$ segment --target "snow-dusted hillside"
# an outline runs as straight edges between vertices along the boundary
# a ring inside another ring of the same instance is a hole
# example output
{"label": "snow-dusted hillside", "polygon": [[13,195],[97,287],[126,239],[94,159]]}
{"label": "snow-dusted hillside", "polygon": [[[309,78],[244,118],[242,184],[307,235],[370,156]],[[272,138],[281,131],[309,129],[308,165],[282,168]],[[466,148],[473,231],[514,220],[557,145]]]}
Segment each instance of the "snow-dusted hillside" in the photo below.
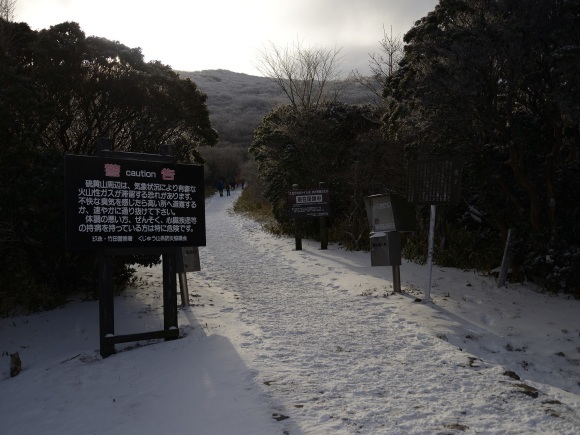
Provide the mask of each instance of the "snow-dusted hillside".
{"label": "snow-dusted hillside", "polygon": [[[196,83],[200,90],[208,96],[207,105],[210,111],[210,117],[213,127],[219,132],[221,141],[230,144],[242,146],[248,148],[252,140],[254,131],[261,122],[262,118],[275,106],[281,104],[288,104],[288,100],[278,86],[266,78],[224,70],[206,70],[193,72],[178,71],[182,78],[189,78]],[[364,86],[351,81],[341,86],[342,90],[340,101],[350,104],[366,103],[371,101],[371,96]]]}

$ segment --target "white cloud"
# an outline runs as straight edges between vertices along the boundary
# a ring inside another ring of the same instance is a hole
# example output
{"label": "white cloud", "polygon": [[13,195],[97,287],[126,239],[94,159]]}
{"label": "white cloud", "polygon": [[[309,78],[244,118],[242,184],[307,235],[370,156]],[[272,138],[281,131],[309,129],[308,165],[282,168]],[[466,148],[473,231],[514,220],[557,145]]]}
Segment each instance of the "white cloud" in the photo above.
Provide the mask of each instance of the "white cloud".
{"label": "white cloud", "polygon": [[75,0],[25,0],[17,3],[16,19],[30,24],[33,29],[45,28],[66,21],[77,21],[87,35],[96,35],[119,41],[131,47],[141,47],[146,58],[159,60],[177,69],[190,70],[221,68],[258,75],[254,67],[260,49],[270,41],[278,45],[292,44],[298,40],[306,44],[343,48],[345,70],[364,69],[368,66],[368,53],[377,51],[383,35],[383,27],[393,26],[393,33],[403,35],[415,21],[434,8],[437,0],[356,0],[245,0],[219,0],[209,1],[167,0],[163,2],[146,0],[102,0],[98,2]]}

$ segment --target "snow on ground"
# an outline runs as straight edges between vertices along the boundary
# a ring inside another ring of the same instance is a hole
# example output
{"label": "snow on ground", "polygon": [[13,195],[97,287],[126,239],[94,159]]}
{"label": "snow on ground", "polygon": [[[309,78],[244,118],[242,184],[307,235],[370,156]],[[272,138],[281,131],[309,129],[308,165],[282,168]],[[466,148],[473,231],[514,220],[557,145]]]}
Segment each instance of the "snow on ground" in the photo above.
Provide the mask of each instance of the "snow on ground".
{"label": "snow on ground", "polygon": [[[230,197],[210,197],[206,208],[207,247],[200,248],[202,271],[188,274],[190,306],[179,310],[180,340],[117,345],[118,353],[103,360],[98,353],[98,303],[80,299],[51,312],[0,320],[0,434],[315,434],[338,433],[390,434],[533,433],[580,434],[580,302],[563,296],[547,296],[521,284],[498,289],[491,277],[434,266],[431,304],[422,303],[426,274],[425,266],[405,262],[401,267],[402,294],[392,294],[391,267],[371,267],[368,252],[348,252],[333,244],[323,251],[316,242],[304,240],[302,252],[294,249],[294,239],[274,237],[263,232],[256,223],[232,213],[230,207],[241,191],[235,190]],[[163,329],[161,267],[139,269],[137,285],[115,299],[117,334]],[[23,361],[23,372],[11,379],[8,354],[18,351]]]}

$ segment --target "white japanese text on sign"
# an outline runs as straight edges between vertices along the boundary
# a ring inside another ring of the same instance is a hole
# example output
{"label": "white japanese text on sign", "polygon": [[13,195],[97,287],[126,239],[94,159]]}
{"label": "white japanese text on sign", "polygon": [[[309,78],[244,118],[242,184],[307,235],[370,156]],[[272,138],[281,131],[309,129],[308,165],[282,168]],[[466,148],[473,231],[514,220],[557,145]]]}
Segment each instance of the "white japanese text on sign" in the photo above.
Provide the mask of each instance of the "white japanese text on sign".
{"label": "white japanese text on sign", "polygon": [[170,165],[153,162],[117,161],[82,156],[67,156],[67,244],[72,247],[109,246],[128,247],[133,246],[190,245],[205,246],[205,226],[203,184],[203,168],[192,165]]}

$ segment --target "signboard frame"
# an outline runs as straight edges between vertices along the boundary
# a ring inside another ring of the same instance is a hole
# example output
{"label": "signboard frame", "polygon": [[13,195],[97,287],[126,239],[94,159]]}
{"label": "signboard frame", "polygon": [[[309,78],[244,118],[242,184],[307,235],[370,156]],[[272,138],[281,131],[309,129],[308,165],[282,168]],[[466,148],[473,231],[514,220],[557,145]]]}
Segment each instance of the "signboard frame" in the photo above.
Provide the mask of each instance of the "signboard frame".
{"label": "signboard frame", "polygon": [[430,217],[428,243],[426,288],[425,295],[425,302],[430,303],[430,297],[434,244],[434,235],[437,205],[458,204],[461,198],[461,188],[462,170],[464,162],[460,157],[413,161],[409,163],[407,174],[407,201],[417,205],[430,205]]}
{"label": "signboard frame", "polygon": [[461,193],[461,184],[463,161],[462,157],[427,160],[418,160],[409,162],[407,173],[407,198],[408,202],[418,205],[424,204],[431,205],[456,204],[460,201]]}
{"label": "signboard frame", "polygon": [[328,188],[320,188],[306,189],[297,189],[288,192],[288,201],[289,217],[296,219],[314,217],[326,217],[330,216],[330,192]]}
{"label": "signboard frame", "polygon": [[[179,165],[170,153],[170,146],[160,145],[162,155],[116,152],[110,151],[111,141],[107,139],[97,141],[98,156],[65,155],[65,244],[68,249],[94,249],[98,253],[100,354],[104,359],[115,352],[115,344],[144,340],[159,339],[172,340],[179,337],[177,306],[177,252],[181,247],[190,245],[205,246],[205,207],[203,165]],[[118,255],[161,255],[163,272],[163,308],[164,326],[163,330],[117,335],[115,331],[113,276],[113,258]],[[144,230],[137,225],[152,225]],[[95,222],[99,216],[103,222]],[[96,223],[101,225],[97,232]],[[89,232],[88,225],[94,225]],[[138,222],[137,216],[144,218]]]}
{"label": "signboard frame", "polygon": [[122,158],[124,153],[112,153],[114,157],[103,157],[72,155],[65,156],[65,239],[67,249],[93,249],[156,248],[191,246],[205,246],[205,206],[203,166],[178,164],[165,161],[154,161],[150,159],[139,160],[135,153],[130,153],[131,159]]}

